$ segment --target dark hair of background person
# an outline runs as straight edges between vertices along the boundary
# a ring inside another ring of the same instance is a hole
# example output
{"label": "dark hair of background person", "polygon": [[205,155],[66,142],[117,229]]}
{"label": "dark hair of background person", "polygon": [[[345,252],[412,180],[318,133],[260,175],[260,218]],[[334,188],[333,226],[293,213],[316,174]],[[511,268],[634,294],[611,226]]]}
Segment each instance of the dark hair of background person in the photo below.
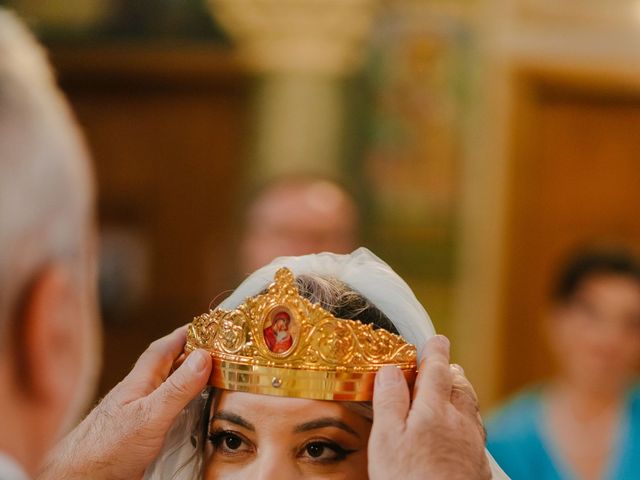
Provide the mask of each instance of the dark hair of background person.
{"label": "dark hair of background person", "polygon": [[562,268],[558,276],[552,292],[552,299],[558,303],[564,303],[570,301],[585,281],[595,276],[608,275],[626,277],[640,284],[640,259],[627,248],[590,248],[580,250],[569,258]]}

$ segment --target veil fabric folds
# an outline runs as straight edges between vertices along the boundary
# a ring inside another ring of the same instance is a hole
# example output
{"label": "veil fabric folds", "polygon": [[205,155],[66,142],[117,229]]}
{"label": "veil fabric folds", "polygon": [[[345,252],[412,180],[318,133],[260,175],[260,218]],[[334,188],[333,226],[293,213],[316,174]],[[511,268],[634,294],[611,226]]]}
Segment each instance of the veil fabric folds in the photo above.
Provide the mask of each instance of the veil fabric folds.
{"label": "veil fabric folds", "polygon": [[[226,310],[234,310],[248,298],[259,294],[273,282],[275,272],[282,267],[288,267],[295,276],[307,274],[337,278],[366,298],[387,316],[404,339],[417,347],[419,358],[423,356],[423,348],[427,339],[435,335],[435,330],[428,314],[405,281],[387,264],[365,248],[359,248],[350,254],[342,255],[330,253],[323,253],[294,257],[280,257],[248,276],[233,293],[217,306]],[[494,480],[509,479],[487,451]],[[172,451],[174,462],[167,462],[175,465],[175,459],[184,455],[179,454],[179,448]],[[162,477],[145,476],[146,479],[157,478],[171,478],[171,472],[165,472],[170,474]],[[179,428],[172,429],[173,435],[180,435]],[[156,463],[158,467],[163,463],[160,457]],[[188,437],[189,433],[183,431],[182,436]],[[188,478],[179,474],[176,478]],[[182,430],[186,427],[183,419]],[[159,467],[156,472],[165,470]],[[173,443],[169,438],[167,444]]]}

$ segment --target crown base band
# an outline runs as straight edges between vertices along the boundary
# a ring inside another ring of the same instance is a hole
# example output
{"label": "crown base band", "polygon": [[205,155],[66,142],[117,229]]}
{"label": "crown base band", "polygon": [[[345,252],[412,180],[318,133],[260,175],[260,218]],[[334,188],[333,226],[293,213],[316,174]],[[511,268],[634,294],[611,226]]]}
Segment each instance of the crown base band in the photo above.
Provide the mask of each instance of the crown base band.
{"label": "crown base band", "polygon": [[[243,364],[220,359],[213,357],[213,369],[209,384],[214,387],[226,390],[277,396],[322,400],[363,402],[372,400],[376,371],[361,372],[326,370],[305,370],[257,365]],[[416,374],[415,365],[400,367],[411,390],[415,382]]]}

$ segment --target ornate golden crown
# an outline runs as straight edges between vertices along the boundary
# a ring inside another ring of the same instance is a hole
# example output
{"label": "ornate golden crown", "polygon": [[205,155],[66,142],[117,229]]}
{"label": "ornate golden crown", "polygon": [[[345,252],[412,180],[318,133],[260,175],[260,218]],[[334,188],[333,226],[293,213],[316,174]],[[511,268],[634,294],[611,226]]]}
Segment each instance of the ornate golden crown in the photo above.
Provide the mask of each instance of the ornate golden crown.
{"label": "ornate golden crown", "polygon": [[275,282],[268,287],[266,293],[250,298],[232,312],[218,309],[195,318],[189,328],[185,350],[188,353],[199,348],[207,350],[213,358],[213,369],[209,384],[221,389],[282,396],[326,400],[353,401],[368,401],[372,399],[375,374],[383,365],[397,365],[403,372],[411,388],[416,377],[416,349],[399,336],[380,328],[375,329],[356,320],[338,319],[319,306],[302,297],[297,289],[292,272],[285,267],[275,273]]}

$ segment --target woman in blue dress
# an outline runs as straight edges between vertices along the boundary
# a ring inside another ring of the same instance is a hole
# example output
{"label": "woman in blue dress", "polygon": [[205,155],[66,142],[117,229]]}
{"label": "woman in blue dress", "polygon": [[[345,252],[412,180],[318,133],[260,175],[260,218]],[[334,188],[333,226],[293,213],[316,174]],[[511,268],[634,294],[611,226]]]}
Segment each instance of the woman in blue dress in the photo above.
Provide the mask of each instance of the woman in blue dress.
{"label": "woman in blue dress", "polygon": [[554,378],[519,395],[493,415],[487,425],[489,450],[512,480],[623,480],[640,479],[640,387],[635,385],[637,368],[640,364],[640,263],[626,251],[591,250],[576,256],[567,264],[559,279],[554,294],[554,307],[548,320],[549,342],[559,370]]}

